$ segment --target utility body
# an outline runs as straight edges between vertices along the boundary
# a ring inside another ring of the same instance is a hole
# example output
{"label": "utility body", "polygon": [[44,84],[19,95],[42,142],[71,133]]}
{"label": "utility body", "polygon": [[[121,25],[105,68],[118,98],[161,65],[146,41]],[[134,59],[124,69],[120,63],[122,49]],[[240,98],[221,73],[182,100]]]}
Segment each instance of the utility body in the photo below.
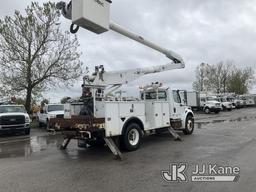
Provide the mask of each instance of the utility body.
{"label": "utility body", "polygon": [[95,1],[87,0],[75,0],[68,3],[62,2],[57,4],[65,18],[72,20],[71,32],[74,33],[81,27],[98,34],[111,30],[116,32],[149,47],[165,55],[171,62],[163,65],[125,70],[108,72],[104,68],[104,66],[96,66],[93,74],[84,76],[82,88],[82,95],[78,102],[69,103],[65,105],[65,110],[64,119],[55,119],[51,121],[64,132],[66,131],[66,138],[61,148],[65,149],[71,139],[78,139],[79,146],[106,143],[115,155],[120,156],[118,145],[128,151],[132,151],[138,149],[140,145],[142,137],[147,134],[168,130],[177,139],[181,138],[173,129],[181,130],[186,134],[192,134],[194,129],[194,115],[191,109],[183,105],[178,91],[173,91],[159,83],[155,82],[140,88],[140,98],[132,98],[122,97],[122,92],[118,97],[114,94],[121,86],[149,74],[158,73],[171,70],[184,68],[185,64],[182,58],[176,53],[170,50],[164,48],[130,31],[110,20],[109,15],[111,1],[107,0],[99,0]]}

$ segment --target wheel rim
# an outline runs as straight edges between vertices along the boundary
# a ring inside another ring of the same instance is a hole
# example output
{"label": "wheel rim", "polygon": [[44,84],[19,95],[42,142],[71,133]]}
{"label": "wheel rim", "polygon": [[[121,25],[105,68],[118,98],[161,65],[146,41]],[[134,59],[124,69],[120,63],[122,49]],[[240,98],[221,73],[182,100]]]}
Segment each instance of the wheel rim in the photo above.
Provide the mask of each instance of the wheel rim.
{"label": "wheel rim", "polygon": [[133,146],[137,145],[139,141],[139,133],[137,129],[131,129],[128,134],[128,139],[129,143]]}
{"label": "wheel rim", "polygon": [[190,118],[187,122],[187,129],[190,131],[192,131],[193,127],[193,122]]}
{"label": "wheel rim", "polygon": [[208,108],[204,111],[207,113],[209,113],[209,109]]}

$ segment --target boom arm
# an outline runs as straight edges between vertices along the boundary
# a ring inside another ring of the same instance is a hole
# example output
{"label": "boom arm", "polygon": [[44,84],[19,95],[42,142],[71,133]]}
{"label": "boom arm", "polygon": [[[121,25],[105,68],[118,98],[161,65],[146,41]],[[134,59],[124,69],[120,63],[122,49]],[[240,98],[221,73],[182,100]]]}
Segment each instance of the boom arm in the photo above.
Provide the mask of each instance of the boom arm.
{"label": "boom arm", "polygon": [[113,85],[117,85],[128,84],[128,83],[137,79],[144,75],[158,73],[175,69],[180,69],[185,67],[181,64],[180,64],[169,63],[165,65],[153,66],[155,67],[140,68],[127,70],[123,70],[110,72],[105,72],[103,66],[97,67],[97,69],[93,76],[88,76],[84,79],[90,84],[93,85],[104,86]]}
{"label": "boom arm", "polygon": [[167,58],[171,59],[174,63],[180,63],[183,65],[185,65],[183,59],[178,54],[174,52],[161,47],[155,44],[150,41],[145,39],[141,36],[137,35],[134,33],[125,29],[119,25],[113,22],[110,22],[110,29],[111,29],[116,32],[123,35],[140,43],[164,54]]}
{"label": "boom arm", "polygon": [[[92,85],[106,86],[111,85],[119,85],[126,84],[144,75],[152,73],[157,73],[174,69],[184,68],[185,64],[182,58],[178,54],[174,52],[164,48],[132,32],[109,20],[109,7],[112,0],[74,0],[73,2],[71,1],[67,4],[64,2],[59,2],[56,6],[61,10],[64,17],[73,21],[70,29],[72,33],[76,33],[80,27],[82,27],[98,34],[108,31],[110,29],[118,33],[138,42],[155,50],[163,54],[168,58],[172,60],[172,62],[165,65],[162,65],[149,68],[140,68],[129,70],[118,71],[110,72],[105,72],[103,66],[96,67],[95,72],[92,76],[85,76],[84,81]],[[74,27],[75,23],[77,25],[75,29]]]}
{"label": "boom arm", "polygon": [[[72,20],[73,24],[71,26],[71,32],[75,33],[76,32],[78,31],[80,25],[81,26],[87,29],[96,33],[101,33],[106,31],[110,29],[118,33],[136,41],[157,51],[158,51],[163,54],[168,58],[172,60],[175,63],[185,65],[185,64],[181,56],[174,52],[170,50],[168,50],[134,33],[111,21],[108,21],[108,24],[104,23],[104,25],[109,25],[107,26],[103,26],[106,28],[102,29],[100,24],[98,25],[89,20],[89,19],[93,18],[98,22],[103,20],[107,20],[107,16],[109,16],[109,12],[108,14],[104,14],[106,12],[104,7],[104,9],[100,16],[95,14],[96,15],[83,15],[86,11],[81,8],[82,5],[87,6],[91,6],[91,2],[86,4],[86,0],[79,0],[80,5],[80,6],[77,4],[72,8],[73,3],[77,3],[79,1],[77,0],[76,0],[72,3],[73,2],[71,1],[67,4],[64,2],[60,2],[56,4],[57,8],[61,9],[63,16],[68,19]],[[100,1],[100,0],[96,0],[92,2],[95,4],[100,4],[101,6],[106,7],[112,1],[108,0],[103,0],[103,2]],[[78,12],[82,12],[82,17],[78,14],[77,15]],[[74,24],[77,24],[77,27],[73,30]],[[105,16],[106,17],[101,18],[99,17],[103,15],[107,15]],[[98,9],[94,11],[102,11],[102,9]],[[79,19],[75,18],[79,15]],[[91,9],[90,12],[94,12]],[[92,6],[95,7],[95,5]],[[88,16],[88,18],[84,18],[87,17]]]}

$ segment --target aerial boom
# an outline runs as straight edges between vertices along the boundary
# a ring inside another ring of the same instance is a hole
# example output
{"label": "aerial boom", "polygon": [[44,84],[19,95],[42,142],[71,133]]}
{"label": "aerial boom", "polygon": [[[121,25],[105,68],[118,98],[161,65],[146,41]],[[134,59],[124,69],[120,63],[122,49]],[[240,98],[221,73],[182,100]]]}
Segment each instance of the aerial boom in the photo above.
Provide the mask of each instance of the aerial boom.
{"label": "aerial boom", "polygon": [[186,65],[185,64],[182,58],[176,53],[172,51],[166,49],[150,41],[145,39],[144,37],[137,35],[134,33],[113,22],[110,22],[110,29],[111,29],[116,32],[125,36],[138,42],[155,50],[158,51],[163,54],[168,58],[170,59],[175,63],[181,63],[182,65]]}
{"label": "aerial boom", "polygon": [[163,54],[170,59],[175,63],[185,66],[185,64],[181,56],[174,52],[170,50],[164,48],[148,40],[143,37],[132,32],[119,25],[114,22],[110,21],[109,17],[110,5],[112,2],[109,0],[93,0],[95,1],[87,0],[76,0],[70,1],[67,5],[65,2],[61,2],[57,3],[57,8],[61,9],[63,16],[68,19],[72,20],[72,24],[70,29],[72,33],[76,33],[80,26],[88,30],[98,34],[108,31],[109,29],[136,41],[157,51]]}
{"label": "aerial boom", "polygon": [[107,72],[104,70],[103,66],[97,67],[97,68],[93,76],[87,76],[86,80],[88,84],[100,86],[116,85],[120,85],[127,84],[145,75],[151,74],[158,73],[175,69],[180,69],[185,67],[181,64],[168,63],[168,64],[143,68],[130,69],[126,70],[115,71]]}

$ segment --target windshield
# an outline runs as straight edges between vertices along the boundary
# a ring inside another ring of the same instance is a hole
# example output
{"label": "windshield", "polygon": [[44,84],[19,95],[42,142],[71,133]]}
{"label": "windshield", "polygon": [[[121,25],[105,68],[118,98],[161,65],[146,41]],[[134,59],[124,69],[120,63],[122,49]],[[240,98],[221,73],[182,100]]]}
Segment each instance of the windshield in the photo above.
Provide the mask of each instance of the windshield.
{"label": "windshield", "polygon": [[26,111],[24,107],[25,106],[0,106],[0,113],[15,113],[19,112],[22,113],[26,113]]}
{"label": "windshield", "polygon": [[218,101],[218,99],[213,97],[207,97],[207,101]]}
{"label": "windshield", "polygon": [[227,98],[227,101],[230,102],[234,102],[234,98]]}
{"label": "windshield", "polygon": [[63,111],[64,110],[64,106],[62,105],[49,105],[48,108],[48,112],[57,111]]}
{"label": "windshield", "polygon": [[227,102],[227,99],[223,98],[221,98],[221,102]]}
{"label": "windshield", "polygon": [[[156,99],[157,95],[157,93],[155,92],[147,92],[145,93],[146,95],[146,100]],[[164,91],[159,91],[158,94],[158,99],[166,99],[167,97],[166,92]],[[142,92],[141,98],[143,99],[144,95]]]}

